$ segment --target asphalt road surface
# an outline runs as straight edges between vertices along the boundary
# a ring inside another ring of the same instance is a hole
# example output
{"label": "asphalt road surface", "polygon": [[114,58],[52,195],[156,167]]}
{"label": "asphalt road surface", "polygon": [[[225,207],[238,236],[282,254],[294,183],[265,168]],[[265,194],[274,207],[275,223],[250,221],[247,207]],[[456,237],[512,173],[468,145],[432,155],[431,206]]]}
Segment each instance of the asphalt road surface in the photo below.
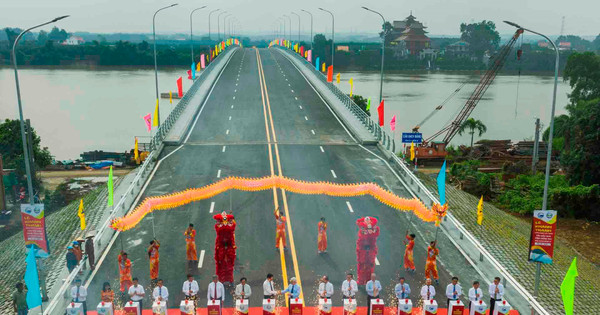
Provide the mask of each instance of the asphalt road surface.
{"label": "asphalt road surface", "polygon": [[[267,273],[274,273],[276,288],[284,288],[284,278],[295,276],[300,279],[306,306],[316,305],[318,280],[322,275],[328,275],[335,288],[334,306],[342,306],[340,287],[347,271],[356,272],[356,219],[367,215],[377,217],[380,223],[379,252],[375,270],[383,286],[382,297],[390,303],[397,277],[405,276],[413,291],[411,297],[414,303],[423,282],[427,243],[435,237],[435,228],[432,223],[421,223],[417,217],[390,208],[369,197],[342,198],[294,194],[277,189],[260,192],[230,191],[210,199],[169,210],[156,212],[144,218],[138,226],[119,235],[88,288],[88,306],[92,310],[99,301],[102,283],[108,281],[115,290],[119,289],[117,257],[122,245],[132,261],[132,273],[146,289],[145,308],[150,306],[150,290],[149,265],[146,249],[154,233],[161,244],[159,278],[163,279],[170,292],[169,307],[177,308],[182,297],[181,288],[188,272],[194,273],[200,286],[200,306],[205,307],[207,286],[215,272],[214,251],[215,236],[213,215],[231,209],[237,220],[236,240],[238,249],[234,278],[247,277],[253,290],[249,306],[261,306],[262,284]],[[206,185],[228,176],[258,177],[279,174],[296,179],[314,181],[323,180],[338,183],[374,182],[404,197],[412,197],[376,147],[359,145],[297,69],[276,49],[256,49],[246,48],[236,51],[221,75],[182,146],[165,148],[161,156],[162,161],[140,199]],[[465,294],[477,274],[441,231],[438,236],[440,252],[438,267],[440,274],[437,299],[441,307],[446,305],[444,291],[452,275],[459,275]],[[273,212],[276,206],[288,217],[288,250],[284,252],[283,259],[275,248],[275,222]],[[415,253],[416,273],[406,273],[402,266],[404,247],[402,242],[407,229],[417,234]],[[183,233],[190,222],[197,230],[197,250],[202,259],[194,266],[187,265]],[[317,224],[321,216],[329,222],[327,254],[317,254]],[[234,286],[226,285],[226,308],[234,305],[231,295]],[[359,305],[366,306],[366,294],[362,286],[358,295]],[[286,305],[280,296],[278,304]]]}

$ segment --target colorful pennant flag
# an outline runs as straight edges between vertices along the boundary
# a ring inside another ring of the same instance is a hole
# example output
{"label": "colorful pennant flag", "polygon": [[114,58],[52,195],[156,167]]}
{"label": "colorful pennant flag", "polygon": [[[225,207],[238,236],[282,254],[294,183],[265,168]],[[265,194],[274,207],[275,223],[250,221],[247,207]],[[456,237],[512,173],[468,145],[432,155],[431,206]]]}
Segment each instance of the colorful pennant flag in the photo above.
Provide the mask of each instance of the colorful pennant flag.
{"label": "colorful pennant flag", "polygon": [[312,63],[312,49],[310,50],[308,50],[307,55],[307,61],[311,63]]}
{"label": "colorful pennant flag", "polygon": [[86,223],[84,211],[83,199],[80,199],[80,203],[79,207],[78,212],[77,214],[80,220],[80,228],[81,230],[85,230],[86,226]]}
{"label": "colorful pennant flag", "polygon": [[37,267],[37,262],[36,262],[34,245],[31,245],[27,256],[25,261],[26,265],[26,269],[24,277],[24,282],[28,290],[27,292],[26,299],[27,305],[29,309],[32,309],[42,305],[42,301],[41,297],[40,286]]}
{"label": "colorful pennant flag", "polygon": [[384,100],[383,98],[380,104],[377,109],[378,111],[379,121],[379,125],[382,126],[384,125]]}
{"label": "colorful pennant flag", "polygon": [[159,101],[157,98],[156,103],[154,114],[152,126],[154,127],[158,127],[160,125],[159,118]]}
{"label": "colorful pennant flag", "polygon": [[366,111],[369,111],[371,106],[371,98],[368,98],[366,109]]}
{"label": "colorful pennant flag", "polygon": [[327,82],[332,82],[333,80],[333,67],[331,64],[327,69]]}
{"label": "colorful pennant flag", "polygon": [[191,68],[191,72],[192,80],[195,80],[196,72],[196,67],[194,63],[192,63]]}
{"label": "colorful pennant flag", "polygon": [[200,59],[200,63],[201,69],[204,69],[205,67],[205,56],[206,55],[202,54]]}
{"label": "colorful pennant flag", "polygon": [[578,276],[578,272],[577,268],[576,257],[575,257],[572,262],[561,284],[560,289],[561,294],[566,315],[573,315],[574,307],[574,297],[575,281]]}
{"label": "colorful pennant flag", "polygon": [[184,97],[183,96],[182,78],[183,77],[179,77],[177,80],[178,96],[180,98]]}
{"label": "colorful pennant flag", "polygon": [[394,115],[391,120],[390,123],[390,127],[392,131],[395,131],[396,127],[396,115]]}
{"label": "colorful pennant flag", "polygon": [[192,72],[189,68],[187,71],[188,79],[191,80],[192,80]]}
{"label": "colorful pennant flag", "polygon": [[169,91],[169,98],[170,104],[174,103],[172,101],[172,91]]}
{"label": "colorful pennant flag", "polygon": [[148,132],[150,132],[152,127],[152,117],[151,113],[149,113],[143,117],[145,123],[147,128]]}
{"label": "colorful pennant flag", "polygon": [[139,147],[138,143],[138,139],[139,138],[135,137],[134,152],[134,159],[136,163],[137,164],[139,165],[140,164]]}
{"label": "colorful pennant flag", "polygon": [[200,72],[201,70],[201,62],[197,62],[199,63],[196,63],[196,72]]}
{"label": "colorful pennant flag", "polygon": [[445,194],[446,174],[446,162],[445,160],[438,174],[437,179],[438,192],[439,196],[440,205],[445,205],[446,203]]}
{"label": "colorful pennant flag", "polygon": [[319,67],[320,63],[319,64],[320,60],[320,57],[317,57],[316,60],[315,64],[315,68],[318,72],[319,71]]}
{"label": "colorful pennant flag", "polygon": [[350,97],[352,97],[353,93],[353,78],[351,78],[349,79],[350,89]]}
{"label": "colorful pennant flag", "polygon": [[339,84],[341,79],[341,75],[339,72],[336,76],[336,80],[337,84]]}
{"label": "colorful pennant flag", "polygon": [[483,196],[481,196],[480,200],[477,207],[477,223],[478,225],[482,225],[483,220],[484,216],[483,211]]}
{"label": "colorful pennant flag", "polygon": [[110,167],[108,181],[107,180],[108,196],[108,200],[107,205],[109,206],[113,206],[113,171],[112,164]]}
{"label": "colorful pennant flag", "polygon": [[415,158],[415,151],[414,142],[411,142],[410,153],[410,159],[412,162]]}
{"label": "colorful pennant flag", "polygon": [[326,70],[326,63],[323,63],[322,66],[322,70],[321,70],[324,74]]}

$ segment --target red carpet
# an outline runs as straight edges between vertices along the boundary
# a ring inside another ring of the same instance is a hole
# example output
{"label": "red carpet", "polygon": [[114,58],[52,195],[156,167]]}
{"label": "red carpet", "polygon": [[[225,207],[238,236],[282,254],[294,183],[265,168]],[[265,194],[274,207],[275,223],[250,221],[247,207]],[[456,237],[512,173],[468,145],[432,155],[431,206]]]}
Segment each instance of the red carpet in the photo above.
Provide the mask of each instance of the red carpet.
{"label": "red carpet", "polygon": [[[317,307],[305,307],[303,311],[303,315],[318,315]],[[249,315],[262,315],[262,307],[249,307]],[[333,307],[332,315],[343,315],[343,307]],[[396,309],[394,308],[386,307],[384,315],[396,315]],[[367,311],[366,307],[358,307],[357,314],[355,315],[366,315]],[[231,308],[225,308],[223,311],[223,315],[233,315],[235,309]],[[276,314],[287,315],[287,308],[279,307],[277,310]],[[180,311],[177,309],[168,309],[168,315],[180,315]],[[207,308],[199,308],[197,315],[207,315]],[[443,308],[439,308],[437,315],[447,315],[447,309]],[[144,309],[141,315],[152,315],[152,311],[149,309]],[[421,311],[417,308],[413,308],[412,314],[417,315],[422,315]],[[519,315],[518,311],[514,310],[509,314],[514,315]],[[123,311],[116,311],[114,315],[123,315]],[[88,314],[93,315],[97,315],[95,311],[88,311]],[[464,315],[469,315],[468,310],[465,310]]]}

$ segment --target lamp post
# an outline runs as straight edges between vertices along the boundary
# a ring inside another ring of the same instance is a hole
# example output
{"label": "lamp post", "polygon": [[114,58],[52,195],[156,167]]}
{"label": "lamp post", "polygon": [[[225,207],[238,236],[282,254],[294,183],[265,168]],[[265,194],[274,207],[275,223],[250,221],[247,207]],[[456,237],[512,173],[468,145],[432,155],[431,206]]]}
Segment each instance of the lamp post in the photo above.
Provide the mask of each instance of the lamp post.
{"label": "lamp post", "polygon": [[217,28],[218,26],[217,33],[218,37],[217,39],[219,42],[220,38],[220,16],[226,13],[227,13],[227,11],[223,11],[217,15]]}
{"label": "lamp post", "polygon": [[385,43],[385,37],[386,33],[385,27],[386,21],[382,14],[378,13],[380,12],[375,11],[363,6],[362,8],[366,10],[374,13],[378,15],[382,18],[383,23],[382,25],[383,31],[383,35],[381,51],[381,61],[380,80],[380,84],[379,103],[383,102],[382,101],[383,77],[384,71],[384,65]]}
{"label": "lamp post", "polygon": [[227,18],[231,17],[233,15],[230,13],[228,14],[226,14],[223,18],[223,39],[226,39],[227,37]]}
{"label": "lamp post", "polygon": [[[161,11],[175,6],[179,4],[176,3],[162,8],[161,8],[156,11],[153,16],[153,38],[154,54],[155,76],[156,103],[158,107],[159,101],[158,78],[157,71],[157,61],[156,42],[155,21],[156,15]],[[156,110],[157,114],[156,120],[157,118],[158,125],[160,128],[160,110]]]}
{"label": "lamp post", "polygon": [[210,11],[208,17],[208,31],[209,41],[211,38],[211,15],[215,12],[220,11],[220,9],[217,9]]}
{"label": "lamp post", "polygon": [[291,14],[295,15],[298,19],[298,43],[300,43],[301,24],[300,16],[296,13],[295,12],[291,12]]}
{"label": "lamp post", "polygon": [[206,7],[207,6],[202,6],[191,11],[190,16],[190,37],[191,49],[192,63],[196,62],[195,61],[194,59],[193,38],[193,29],[192,16],[195,11],[200,10]]}
{"label": "lamp post", "polygon": [[[503,21],[507,24],[515,27],[538,35],[546,39],[553,47],[556,53],[555,62],[553,97],[552,101],[550,125],[548,144],[547,156],[546,160],[545,179],[543,194],[543,199],[542,210],[547,210],[548,190],[549,186],[551,158],[555,115],[555,107],[558,81],[559,61],[559,51],[555,43],[549,38],[547,36],[535,31],[530,30],[510,21]],[[534,294],[534,298],[537,299],[541,273],[541,263],[537,262],[535,279]],[[532,307],[532,315],[534,311]]]}
{"label": "lamp post", "polygon": [[313,17],[312,13],[306,10],[302,9],[300,10],[310,15],[311,23],[310,39],[311,47],[311,51],[313,48]]}
{"label": "lamp post", "polygon": [[331,51],[332,49],[331,58],[332,58],[331,63],[332,67],[334,64],[334,52],[335,54],[334,47],[334,16],[332,12],[323,8],[319,7],[318,9],[328,13],[331,15],[332,19],[332,34],[331,38],[332,40],[332,44]]}
{"label": "lamp post", "polygon": [[283,16],[288,19],[289,23],[289,28],[288,30],[289,38],[291,41],[291,33],[292,29],[291,22],[291,17],[289,16],[284,14]]}

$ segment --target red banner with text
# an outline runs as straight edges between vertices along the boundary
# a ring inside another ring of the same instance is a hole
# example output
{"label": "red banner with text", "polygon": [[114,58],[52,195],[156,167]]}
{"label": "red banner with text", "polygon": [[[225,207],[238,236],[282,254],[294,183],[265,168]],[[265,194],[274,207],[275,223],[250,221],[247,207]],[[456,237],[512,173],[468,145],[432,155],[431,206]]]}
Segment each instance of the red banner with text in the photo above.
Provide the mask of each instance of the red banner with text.
{"label": "red banner with text", "polygon": [[553,258],[554,243],[556,230],[557,212],[554,210],[536,210],[533,217],[529,253],[529,261],[534,262],[538,262],[548,264],[552,264]]}

